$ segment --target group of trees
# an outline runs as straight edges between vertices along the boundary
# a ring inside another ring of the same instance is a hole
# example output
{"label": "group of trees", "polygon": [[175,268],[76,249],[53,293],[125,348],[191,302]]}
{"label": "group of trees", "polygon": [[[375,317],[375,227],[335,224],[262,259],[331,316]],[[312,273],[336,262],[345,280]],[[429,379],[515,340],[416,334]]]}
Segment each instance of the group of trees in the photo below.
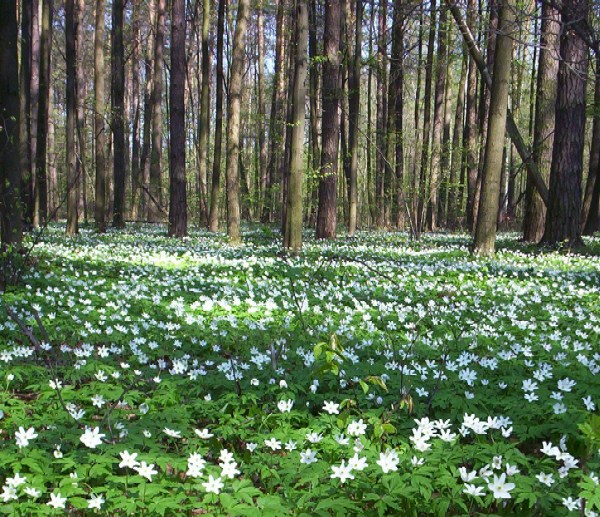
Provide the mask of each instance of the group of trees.
{"label": "group of trees", "polygon": [[42,226],[49,220],[66,217],[68,234],[76,234],[79,222],[93,218],[98,231],[124,227],[126,220],[168,221],[169,235],[186,236],[189,219],[215,232],[224,219],[231,242],[239,242],[242,219],[281,224],[284,245],[297,252],[302,247],[302,226],[314,226],[318,238],[333,239],[341,221],[350,236],[360,227],[408,229],[415,238],[423,231],[464,228],[474,233],[474,252],[492,254],[498,225],[521,223],[525,241],[582,245],[581,235],[600,230],[600,46],[596,28],[600,15],[600,6],[591,0],[252,0],[45,0],[14,0],[0,3],[0,197],[2,242],[19,244],[23,229]]}

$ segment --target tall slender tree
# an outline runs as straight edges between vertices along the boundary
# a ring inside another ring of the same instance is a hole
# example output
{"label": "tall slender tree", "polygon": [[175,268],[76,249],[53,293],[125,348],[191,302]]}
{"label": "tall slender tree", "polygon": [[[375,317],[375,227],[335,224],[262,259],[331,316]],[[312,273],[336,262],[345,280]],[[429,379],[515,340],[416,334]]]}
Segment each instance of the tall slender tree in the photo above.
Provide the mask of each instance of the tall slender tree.
{"label": "tall slender tree", "polygon": [[171,81],[170,92],[170,141],[169,154],[170,176],[169,236],[182,237],[187,236],[187,209],[185,159],[185,103],[186,49],[185,41],[186,35],[186,0],[172,0],[171,9],[171,70],[170,77]]}
{"label": "tall slender tree", "polygon": [[0,2],[0,123],[2,127],[0,131],[0,241],[3,249],[11,245],[20,246],[22,239],[22,224],[19,193],[20,189],[19,130],[19,78],[17,49],[18,39],[18,28],[16,2],[10,1]]}
{"label": "tall slender tree", "polygon": [[210,98],[209,94],[210,74],[209,41],[210,17],[210,0],[203,0],[203,6],[202,39],[202,77],[199,126],[199,147],[200,154],[198,176],[198,181],[200,186],[199,215],[200,219],[208,222],[209,216],[205,201],[205,193],[207,189],[208,153],[208,140],[210,117]]}
{"label": "tall slender tree", "polygon": [[229,93],[227,137],[227,163],[226,172],[227,194],[227,231],[230,245],[241,245],[240,208],[240,190],[239,167],[240,141],[240,114],[242,91],[242,80],[243,76],[246,33],[249,13],[249,0],[239,0],[233,44],[233,53],[229,86]]}
{"label": "tall slender tree", "polygon": [[395,171],[396,191],[395,200],[396,218],[395,223],[397,228],[402,229],[404,225],[404,217],[406,208],[404,194],[404,133],[403,129],[404,107],[404,71],[405,5],[404,0],[394,0],[394,6],[392,40],[392,55],[390,73],[390,79],[393,83],[395,91],[393,110],[394,114],[395,144]]}
{"label": "tall slender tree", "polygon": [[316,235],[317,239],[334,239],[336,235],[337,217],[337,177],[339,150],[339,138],[340,116],[339,112],[340,78],[340,65],[339,52],[341,32],[340,27],[340,20],[341,12],[339,0],[326,0],[325,5],[324,50],[325,59],[323,65],[322,104],[322,148]]}
{"label": "tall slender tree", "polygon": [[592,142],[590,151],[589,168],[588,178],[586,187],[585,204],[582,214],[585,222],[583,233],[586,235],[591,235],[595,232],[600,230],[600,53],[596,53],[596,70],[594,100],[594,109],[592,135]]}
{"label": "tall slender tree", "polygon": [[111,42],[111,105],[112,111],[111,122],[113,137],[113,167],[114,189],[113,223],[114,228],[125,228],[125,181],[126,177],[125,120],[124,92],[125,94],[125,63],[123,33],[124,13],[124,0],[113,0],[112,13]]}
{"label": "tall slender tree", "polygon": [[474,254],[487,256],[493,255],[495,248],[496,224],[499,200],[501,171],[505,139],[511,65],[513,45],[513,36],[515,20],[515,0],[501,0],[501,5],[498,24],[498,33],[495,46],[493,78],[490,99],[490,118],[487,128],[485,159],[483,170],[482,191],[473,247]]}
{"label": "tall slender tree", "polygon": [[78,178],[76,160],[76,127],[77,105],[77,52],[76,43],[79,26],[79,22],[76,10],[76,0],[65,0],[65,15],[66,31],[65,35],[66,47],[66,79],[66,155],[67,177],[67,218],[66,233],[71,236],[78,233]]}
{"label": "tall slender tree", "polygon": [[106,149],[106,134],[104,118],[105,100],[104,42],[105,18],[105,0],[96,0],[94,44],[94,126],[95,148],[95,193],[94,216],[97,231],[103,233],[106,229],[106,221],[105,217],[106,207]]}
{"label": "tall slender tree", "polygon": [[561,59],[558,73],[554,143],[550,176],[549,201],[547,209],[545,230],[542,243],[552,245],[564,242],[571,248],[583,245],[581,234],[581,189],[585,135],[587,62],[588,49],[577,26],[587,21],[589,4],[586,0],[565,0],[563,4],[560,43],[560,51]]}

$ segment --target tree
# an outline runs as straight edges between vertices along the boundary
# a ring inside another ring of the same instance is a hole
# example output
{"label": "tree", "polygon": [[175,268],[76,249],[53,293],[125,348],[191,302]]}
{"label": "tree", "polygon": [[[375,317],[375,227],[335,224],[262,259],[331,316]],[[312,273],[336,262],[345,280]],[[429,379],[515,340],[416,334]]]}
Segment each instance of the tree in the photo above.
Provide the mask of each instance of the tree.
{"label": "tree", "polygon": [[587,60],[588,49],[576,26],[588,18],[588,2],[584,0],[565,0],[563,4],[560,43],[560,51],[561,59],[558,73],[554,143],[550,176],[549,202],[547,209],[545,232],[542,240],[543,244],[554,245],[565,241],[570,248],[582,246],[581,229],[581,187],[583,164],[583,154],[585,139]]}
{"label": "tree", "polygon": [[199,162],[198,179],[200,187],[199,218],[208,222],[209,215],[206,206],[204,196],[204,192],[206,192],[208,164],[208,138],[210,118],[210,98],[209,94],[210,74],[209,43],[210,11],[210,0],[203,0],[203,7],[202,38],[202,80],[200,106],[199,131],[199,147],[200,155]]}
{"label": "tree", "polygon": [[357,229],[358,211],[358,141],[359,131],[360,97],[361,56],[362,48],[362,30],[363,0],[356,0],[355,38],[355,42],[354,54],[350,64],[348,88],[349,127],[348,142],[350,158],[349,179],[349,198],[348,235],[353,237]]}
{"label": "tree", "polygon": [[493,255],[496,235],[496,224],[499,200],[501,172],[505,139],[509,89],[513,43],[512,37],[515,21],[515,0],[502,0],[501,5],[498,26],[498,33],[495,48],[493,78],[491,90],[489,116],[484,163],[483,167],[482,190],[477,219],[473,249],[473,254],[488,256]]}
{"label": "tree", "polygon": [[66,233],[71,236],[78,233],[78,178],[76,162],[75,133],[77,102],[77,56],[76,41],[79,29],[78,17],[76,11],[75,0],[65,0],[66,38],[66,74],[67,78],[66,89],[66,115],[67,119],[66,130],[67,191],[67,218]]}
{"label": "tree", "polygon": [[185,90],[186,64],[185,45],[186,29],[185,12],[186,4],[185,0],[172,0],[171,35],[171,68],[170,107],[170,143],[169,154],[170,176],[169,236],[182,237],[187,236],[187,208],[185,162]]}
{"label": "tree", "polygon": [[6,2],[0,2],[0,159],[0,237],[2,247],[13,245],[20,246],[22,239],[22,228],[19,190],[20,192],[19,127],[19,77],[17,52],[18,36],[18,30],[16,2]]}
{"label": "tree", "polygon": [[227,229],[230,245],[241,245],[240,211],[240,183],[239,176],[240,114],[242,91],[242,82],[244,67],[245,42],[249,8],[249,0],[239,0],[236,24],[233,43],[233,54],[229,87],[229,93],[227,137],[227,164],[226,171],[227,193]]}
{"label": "tree", "polygon": [[111,121],[113,136],[113,166],[114,190],[113,227],[118,228],[125,228],[125,169],[126,165],[125,160],[126,151],[125,144],[124,96],[125,84],[125,72],[123,30],[124,0],[113,0],[111,36],[112,43],[111,52],[111,88],[112,94],[111,99],[112,117]]}
{"label": "tree", "polygon": [[225,9],[227,0],[219,0],[218,6],[217,25],[217,45],[216,68],[216,82],[215,103],[216,107],[214,153],[211,188],[210,207],[208,226],[209,231],[214,232],[218,231],[218,215],[220,188],[221,157],[222,149],[223,119],[223,98],[224,82],[223,59]]}
{"label": "tree", "polygon": [[105,0],[96,0],[96,6],[94,44],[94,107],[95,163],[95,200],[94,215],[96,228],[98,232],[102,233],[106,231],[105,209],[106,197],[106,136],[104,119],[105,99],[104,40],[104,34]]}
{"label": "tree", "polygon": [[339,51],[341,31],[340,26],[340,17],[341,13],[339,0],[326,0],[325,7],[324,52],[322,98],[322,146],[316,235],[317,239],[334,239],[336,234],[337,216],[337,176],[339,149],[339,130],[340,124],[339,105],[340,71]]}
{"label": "tree", "polygon": [[590,152],[589,169],[585,200],[587,201],[586,205],[583,210],[583,219],[585,222],[583,233],[586,235],[591,235],[596,231],[600,231],[600,53],[596,53],[596,72],[594,102],[594,110],[592,136],[592,144]]}
{"label": "tree", "polygon": [[308,23],[308,8],[305,0],[297,0],[296,13],[296,45],[295,68],[292,95],[292,121],[290,158],[290,169],[288,191],[288,208],[286,212],[286,221],[284,237],[284,246],[290,249],[292,253],[299,253],[302,248],[303,190],[304,130],[307,65]]}
{"label": "tree", "polygon": [[[544,3],[542,7],[541,22],[541,34],[537,80],[533,147],[534,159],[542,175],[547,178],[550,173],[554,135],[556,92],[556,85],[559,63],[559,47],[560,15],[557,9],[549,4]],[[546,216],[546,208],[540,196],[536,191],[531,178],[528,178],[525,196],[525,214],[523,222],[523,240],[527,242],[539,242],[543,236]]]}

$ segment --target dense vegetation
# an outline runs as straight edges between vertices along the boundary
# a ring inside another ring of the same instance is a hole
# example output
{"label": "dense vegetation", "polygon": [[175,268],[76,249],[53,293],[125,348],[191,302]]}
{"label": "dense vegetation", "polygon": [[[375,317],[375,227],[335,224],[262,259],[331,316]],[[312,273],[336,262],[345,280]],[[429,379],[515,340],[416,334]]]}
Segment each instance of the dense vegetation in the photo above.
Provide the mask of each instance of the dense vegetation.
{"label": "dense vegetation", "polygon": [[[469,258],[467,235],[428,235],[420,242],[409,241],[406,234],[368,233],[331,243],[306,237],[305,253],[299,259],[282,256],[276,233],[263,226],[245,231],[243,247],[230,248],[224,235],[195,232],[184,241],[165,237],[164,230],[145,226],[100,235],[85,228],[76,238],[66,238],[62,227],[52,226],[37,243],[20,285],[7,290],[2,299],[0,369],[0,512],[16,515],[44,514],[70,509],[110,514],[317,515],[415,515],[424,514],[565,515],[585,508],[586,516],[600,511],[599,469],[600,419],[597,415],[600,325],[600,260],[597,254],[540,253],[516,241],[514,235],[502,237],[495,260]],[[590,239],[588,248],[598,253],[600,241]]]}

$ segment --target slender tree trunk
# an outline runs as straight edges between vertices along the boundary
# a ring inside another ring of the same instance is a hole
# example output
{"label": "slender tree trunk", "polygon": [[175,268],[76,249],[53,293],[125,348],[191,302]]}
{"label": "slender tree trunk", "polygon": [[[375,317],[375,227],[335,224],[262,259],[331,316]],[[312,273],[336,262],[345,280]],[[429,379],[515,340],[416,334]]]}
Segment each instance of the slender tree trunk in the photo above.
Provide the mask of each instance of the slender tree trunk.
{"label": "slender tree trunk", "polygon": [[505,139],[511,65],[513,44],[512,40],[515,20],[515,0],[501,0],[501,5],[498,25],[499,29],[495,47],[493,79],[491,91],[488,128],[486,141],[485,160],[483,171],[482,191],[473,247],[473,254],[488,256],[493,255],[495,243],[501,172]]}
{"label": "slender tree trunk", "polygon": [[169,149],[170,183],[169,226],[168,232],[170,236],[181,238],[187,235],[187,207],[185,161],[186,134],[185,119],[186,35],[186,19],[185,14],[186,0],[172,0],[171,9],[171,47],[170,100],[170,145]]}
{"label": "slender tree trunk", "polygon": [[388,140],[387,129],[387,47],[386,43],[387,23],[387,11],[386,0],[379,0],[378,11],[377,65],[376,82],[376,148],[375,171],[376,226],[382,229],[385,225],[385,182],[387,151],[386,145]]}
{"label": "slender tree trunk", "polygon": [[309,86],[310,90],[309,94],[310,112],[310,163],[312,170],[311,178],[307,183],[309,187],[308,198],[309,199],[308,206],[309,226],[314,227],[316,220],[316,206],[317,208],[316,195],[318,192],[318,181],[315,181],[315,176],[320,167],[319,128],[319,95],[320,73],[320,65],[316,58],[319,54],[317,39],[317,23],[316,0],[309,0],[309,58],[310,65]]}
{"label": "slender tree trunk", "polygon": [[229,84],[229,94],[227,136],[227,163],[226,172],[227,194],[227,231],[229,239],[231,245],[241,245],[240,210],[239,147],[240,141],[240,114],[242,91],[242,82],[244,67],[244,60],[246,33],[249,9],[249,0],[239,0],[237,17],[233,45],[233,56],[231,66],[231,72]]}
{"label": "slender tree trunk", "polygon": [[298,0],[296,10],[296,46],[295,67],[292,97],[291,157],[288,191],[288,208],[286,212],[287,218],[284,236],[284,246],[288,248],[295,254],[300,252],[302,248],[303,192],[303,166],[305,103],[306,91],[305,83],[307,74],[308,13],[306,0]]}
{"label": "slender tree trunk", "polygon": [[47,145],[48,119],[50,99],[50,77],[52,34],[52,25],[54,4],[52,0],[42,0],[42,15],[41,24],[40,47],[39,90],[38,117],[36,152],[36,176],[34,188],[34,227],[38,227],[44,224],[48,216],[47,168]]}
{"label": "slender tree trunk", "polygon": [[585,22],[588,16],[588,2],[584,0],[565,0],[563,4],[560,49],[561,60],[558,73],[554,143],[550,176],[549,202],[547,208],[545,232],[541,242],[552,245],[566,241],[570,248],[582,246],[581,229],[581,188],[585,134],[587,61],[588,50],[586,44],[573,25]]}
{"label": "slender tree trunk", "polygon": [[586,188],[582,219],[585,223],[583,233],[586,235],[591,235],[600,229],[600,54],[596,54],[596,71],[594,101],[594,110],[592,134],[592,143],[590,153],[588,178]]}
{"label": "slender tree trunk", "polygon": [[21,5],[21,44],[20,53],[19,86],[20,117],[19,121],[20,169],[21,182],[20,189],[24,224],[28,228],[32,227],[33,207],[33,176],[31,146],[31,103],[32,51],[32,12],[34,2],[23,1]]}
{"label": "slender tree trunk", "polygon": [[111,100],[112,116],[111,121],[113,136],[113,167],[114,189],[113,226],[117,228],[125,228],[124,214],[125,206],[125,183],[126,165],[125,160],[124,95],[125,66],[124,59],[123,25],[124,7],[123,0],[113,0],[111,36],[112,45],[111,50],[111,87],[112,95]]}
{"label": "slender tree trunk", "polygon": [[464,168],[463,163],[463,147],[466,144],[463,139],[461,147],[461,140],[464,134],[465,104],[465,94],[468,83],[468,78],[469,60],[467,50],[463,47],[463,55],[455,115],[452,145],[451,164],[448,192],[448,203],[447,224],[448,228],[452,230],[456,228],[459,211],[462,211],[462,205],[464,185],[462,181]]}
{"label": "slender tree trunk", "polygon": [[66,141],[67,195],[67,219],[66,232],[69,237],[78,233],[78,184],[76,160],[76,147],[75,135],[77,100],[77,57],[76,42],[79,26],[75,8],[75,0],[65,0],[65,18],[66,32],[65,36],[66,46],[65,54],[66,58]]}
{"label": "slender tree trunk", "polygon": [[96,167],[95,172],[95,204],[94,213],[96,229],[101,233],[106,232],[106,222],[105,218],[106,208],[106,165],[107,161],[106,154],[106,134],[104,118],[105,106],[105,79],[104,60],[105,0],[96,0],[96,9],[94,43],[94,96],[94,123]]}
{"label": "slender tree trunk", "polygon": [[394,5],[393,27],[392,36],[392,57],[390,75],[390,79],[393,83],[395,91],[393,111],[394,111],[395,141],[395,176],[396,184],[395,201],[396,217],[395,224],[398,229],[404,229],[404,216],[406,208],[404,194],[404,134],[403,127],[404,105],[404,29],[405,20],[404,0],[395,0]]}
{"label": "slender tree trunk", "polygon": [[219,7],[217,15],[217,70],[215,100],[215,152],[213,162],[210,203],[210,213],[208,219],[208,229],[212,232],[216,232],[219,228],[219,195],[221,176],[221,152],[223,137],[223,86],[224,82],[223,71],[223,42],[225,30],[225,8],[227,0],[219,0]]}
{"label": "slender tree trunk", "polygon": [[86,151],[87,150],[86,139],[85,102],[86,96],[86,84],[84,68],[84,26],[85,0],[76,0],[75,5],[76,27],[76,88],[76,171],[77,197],[80,204],[79,214],[83,213],[83,219],[86,225],[88,222],[87,174]]}
{"label": "slender tree trunk", "polygon": [[[533,147],[534,159],[543,177],[548,178],[551,167],[554,135],[556,93],[556,85],[559,63],[559,50],[560,16],[559,11],[548,4],[543,4],[542,9],[541,37],[538,70]],[[527,242],[539,242],[544,233],[546,213],[546,207],[535,189],[532,179],[528,177],[525,198],[525,214],[523,222],[523,239]]]}
{"label": "slender tree trunk", "polygon": [[150,183],[149,190],[148,218],[150,222],[158,222],[162,211],[162,160],[162,108],[164,57],[165,19],[166,5],[166,0],[156,0],[156,28],[154,42],[153,72],[151,102],[152,131],[149,179]]}
{"label": "slender tree trunk", "polygon": [[267,142],[265,136],[266,129],[265,124],[266,118],[264,72],[264,58],[265,54],[264,43],[263,2],[264,1],[260,0],[257,11],[257,46],[258,56],[257,71],[258,121],[258,170],[259,186],[258,197],[259,201],[258,206],[258,215],[262,214],[267,194],[267,185],[268,181],[267,166]]}
{"label": "slender tree trunk", "polygon": [[141,5],[134,2],[132,6],[133,11],[132,18],[132,46],[131,55],[132,85],[131,98],[133,115],[132,132],[131,175],[132,192],[131,193],[131,217],[134,221],[138,220],[140,213],[140,205],[142,186],[142,176],[140,166],[140,147],[139,128],[141,115],[140,102],[140,51],[141,17]]}
{"label": "slender tree trunk", "polygon": [[354,236],[357,228],[358,216],[358,138],[360,107],[360,84],[361,68],[362,34],[363,0],[356,0],[355,38],[354,53],[351,63],[351,69],[349,75],[349,140],[350,167],[349,174],[350,178],[349,185],[349,217],[348,236]]}
{"label": "slender tree trunk", "polygon": [[[373,193],[372,182],[373,171],[372,162],[373,150],[372,127],[372,105],[373,67],[370,61],[368,67],[367,94],[367,127],[366,166],[367,170],[366,179],[366,185],[367,201],[371,223],[372,224],[376,223],[376,205]],[[368,43],[369,55],[371,56],[373,52],[374,16],[374,0],[370,0],[369,9],[370,16],[369,23],[369,34]]]}
{"label": "slender tree trunk", "polygon": [[30,49],[31,53],[30,60],[30,85],[29,128],[30,183],[28,188],[30,199],[27,207],[28,213],[25,218],[28,226],[32,226],[35,216],[35,184],[37,167],[36,160],[38,125],[39,88],[40,76],[40,5],[39,0],[31,0],[31,2],[23,2],[23,4],[30,3],[31,7],[31,45]]}
{"label": "slender tree trunk", "polygon": [[[475,226],[475,200],[478,170],[477,163],[477,120],[478,116],[477,107],[477,73],[475,59],[470,56],[467,83],[466,125],[465,130],[465,163],[467,178],[467,192],[466,219],[467,227],[470,232],[474,232]],[[476,0],[468,0],[468,6],[467,21],[468,27],[472,32],[476,27]]]}
{"label": "slender tree trunk", "polygon": [[210,75],[209,43],[210,13],[210,0],[203,0],[202,46],[202,80],[200,104],[199,135],[199,150],[200,154],[198,176],[198,180],[200,187],[200,197],[199,208],[200,219],[208,221],[209,216],[204,194],[207,190],[208,158],[208,139],[210,119],[210,97],[209,93]]}
{"label": "slender tree trunk", "polygon": [[336,234],[337,218],[337,175],[339,152],[339,127],[340,123],[339,108],[340,68],[339,57],[340,33],[340,0],[325,0],[325,17],[324,50],[325,60],[323,64],[322,109],[322,156],[319,189],[319,198],[316,233],[316,239],[334,239]]}
{"label": "slender tree trunk", "polygon": [[10,1],[0,2],[0,118],[3,127],[0,131],[0,242],[3,250],[10,245],[20,247],[22,240],[22,224],[20,204],[20,179],[19,112],[19,77],[17,48],[18,44],[18,30],[16,2]]}

